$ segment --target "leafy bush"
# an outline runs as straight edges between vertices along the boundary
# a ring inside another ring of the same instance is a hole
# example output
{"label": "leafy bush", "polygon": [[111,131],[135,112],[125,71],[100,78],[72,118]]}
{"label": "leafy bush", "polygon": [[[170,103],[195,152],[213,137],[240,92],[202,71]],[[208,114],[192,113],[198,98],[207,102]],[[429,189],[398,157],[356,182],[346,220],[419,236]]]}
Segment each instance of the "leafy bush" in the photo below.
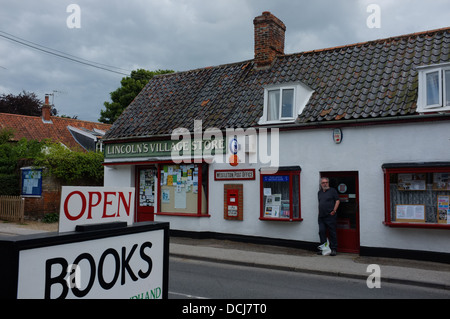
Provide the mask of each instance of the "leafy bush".
{"label": "leafy bush", "polygon": [[57,213],[47,213],[42,220],[42,222],[47,223],[54,223],[59,221],[59,214]]}
{"label": "leafy bush", "polygon": [[102,163],[104,158],[102,153],[92,152],[78,152],[72,151],[60,144],[47,144],[44,150],[36,159],[34,163],[35,166],[44,167],[47,169],[47,173],[65,182],[70,183],[83,180],[83,183],[88,184],[102,185],[103,181],[103,168]]}

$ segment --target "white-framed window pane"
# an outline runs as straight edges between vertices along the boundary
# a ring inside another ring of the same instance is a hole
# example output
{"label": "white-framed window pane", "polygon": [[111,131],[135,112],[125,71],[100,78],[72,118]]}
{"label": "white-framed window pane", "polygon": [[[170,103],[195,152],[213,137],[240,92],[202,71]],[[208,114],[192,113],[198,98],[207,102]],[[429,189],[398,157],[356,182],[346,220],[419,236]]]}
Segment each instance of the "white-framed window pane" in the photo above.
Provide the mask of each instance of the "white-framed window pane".
{"label": "white-framed window pane", "polygon": [[445,102],[445,106],[450,106],[450,70],[445,70],[444,73],[445,80],[444,81],[445,99],[444,104]]}
{"label": "white-framed window pane", "polygon": [[284,89],[282,92],[282,102],[281,117],[284,118],[291,118],[294,116],[293,113],[294,93],[294,89]]}
{"label": "white-framed window pane", "polygon": [[439,71],[434,71],[436,72],[431,72],[426,74],[426,105],[435,105],[440,104],[439,101]]}
{"label": "white-framed window pane", "polygon": [[272,91],[268,91],[268,101],[267,120],[269,121],[278,120],[279,118],[279,113],[280,95],[280,91],[278,90],[270,90]]}

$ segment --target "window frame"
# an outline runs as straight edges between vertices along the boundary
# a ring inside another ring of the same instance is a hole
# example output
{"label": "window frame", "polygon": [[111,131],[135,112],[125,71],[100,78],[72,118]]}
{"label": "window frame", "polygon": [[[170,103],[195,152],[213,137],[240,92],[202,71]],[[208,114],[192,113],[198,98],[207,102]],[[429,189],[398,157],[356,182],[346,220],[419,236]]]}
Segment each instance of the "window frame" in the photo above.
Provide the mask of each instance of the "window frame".
{"label": "window frame", "polygon": [[[444,68],[442,72],[443,84],[443,99],[442,104],[443,102],[443,107],[449,107],[450,109],[450,97],[447,97],[447,85],[450,93],[450,80],[448,84],[446,78],[446,72],[449,72],[450,75],[450,67],[447,68]],[[446,102],[449,101],[449,103],[447,106]],[[450,79],[450,76],[449,77]]]}
{"label": "window frame", "polygon": [[[260,169],[260,220],[265,221],[272,221],[291,222],[302,221],[303,219],[301,215],[301,169],[298,165],[294,167],[289,167],[279,168],[276,173],[269,172],[265,173],[264,169]],[[275,217],[264,217],[265,209],[264,187],[263,182],[264,176],[289,176],[289,198],[293,198],[294,190],[293,184],[294,182],[294,176],[298,176],[298,217],[294,217],[294,213],[293,209],[294,205],[292,200],[289,200],[289,218]]]}
{"label": "window frame", "polygon": [[[442,65],[427,66],[425,67],[419,67],[419,74],[418,78],[419,80],[419,85],[418,112],[429,112],[450,111],[450,104],[446,104],[447,98],[448,100],[446,87],[449,86],[450,88],[450,80],[447,84],[445,73],[450,71],[450,64],[444,64]],[[427,80],[427,76],[438,71],[438,98],[439,100],[437,104],[427,104],[428,95]]]}
{"label": "window frame", "polygon": [[[423,221],[425,222],[400,222],[392,220],[390,182],[392,174],[405,174],[450,173],[450,162],[439,162],[437,163],[402,163],[398,164],[394,163],[390,164],[383,164],[382,168],[384,173],[384,198],[385,214],[383,224],[390,227],[407,228],[450,229],[450,224],[434,223]],[[418,191],[420,192],[429,191],[428,187],[426,190],[410,190],[413,192]]]}
{"label": "window frame", "polygon": [[[281,87],[275,88],[270,88],[266,89],[266,94],[267,98],[265,99],[266,103],[267,113],[267,122],[291,121],[295,120],[296,98],[296,90],[295,86],[285,86]],[[277,119],[268,120],[270,111],[269,107],[270,105],[270,92],[275,92],[277,91],[279,92],[278,109],[278,115]],[[291,116],[287,117],[282,117],[283,111],[283,91],[289,91],[287,90],[292,90],[292,103]]]}
{"label": "window frame", "polygon": [[[426,109],[441,107],[442,105],[442,90],[443,86],[442,79],[442,70],[438,69],[433,69],[424,72],[424,85],[425,85],[424,89],[425,93],[424,102],[424,108],[428,108]],[[434,73],[438,73],[438,103],[436,104],[428,104],[428,99],[429,95],[428,86],[427,76]]]}

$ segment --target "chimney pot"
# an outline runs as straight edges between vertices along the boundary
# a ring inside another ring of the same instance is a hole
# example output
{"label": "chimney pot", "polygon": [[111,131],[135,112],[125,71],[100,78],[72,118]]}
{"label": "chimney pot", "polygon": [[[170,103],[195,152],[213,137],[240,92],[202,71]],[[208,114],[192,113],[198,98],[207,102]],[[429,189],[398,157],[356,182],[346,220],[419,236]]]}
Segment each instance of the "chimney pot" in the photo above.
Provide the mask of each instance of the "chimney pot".
{"label": "chimney pot", "polygon": [[253,21],[254,25],[254,29],[255,45],[254,49],[255,53],[255,63],[257,68],[265,67],[271,65],[277,55],[284,55],[285,32],[286,28],[283,22],[268,11],[264,11],[261,16],[256,17]]}

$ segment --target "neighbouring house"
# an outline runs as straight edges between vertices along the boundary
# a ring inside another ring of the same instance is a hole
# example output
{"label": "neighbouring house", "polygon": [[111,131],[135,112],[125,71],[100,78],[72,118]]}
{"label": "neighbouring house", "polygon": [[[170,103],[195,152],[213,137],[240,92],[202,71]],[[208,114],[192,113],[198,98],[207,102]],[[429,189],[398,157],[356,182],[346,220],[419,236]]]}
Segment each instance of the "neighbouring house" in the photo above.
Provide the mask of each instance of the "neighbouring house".
{"label": "neighbouring house", "polygon": [[45,96],[45,103],[42,108],[42,116],[32,116],[4,113],[0,113],[0,128],[9,128],[14,130],[14,139],[19,141],[22,137],[28,140],[36,140],[41,141],[47,139],[60,143],[71,149],[91,151],[97,150],[102,151],[102,138],[111,125],[107,124],[80,120],[76,119],[51,116],[51,106],[49,102],[48,96]]}
{"label": "neighbouring house", "polygon": [[105,185],[136,187],[136,221],[151,220],[170,222],[172,233],[237,239],[313,248],[319,240],[317,219],[319,179],[328,176],[331,186],[337,189],[341,202],[338,212],[338,251],[372,255],[423,259],[450,262],[449,234],[450,230],[450,28],[421,32],[343,46],[289,54],[284,53],[285,24],[268,11],[254,19],[254,58],[246,61],[153,77],[103,137],[105,156]]}
{"label": "neighbouring house", "polygon": [[[0,129],[8,128],[13,130],[14,134],[14,142],[24,138],[28,140],[39,140],[37,141],[49,140],[60,143],[70,149],[80,151],[102,151],[102,138],[112,125],[74,119],[51,116],[51,106],[49,102],[48,96],[45,96],[45,103],[42,108],[42,116],[30,116],[4,113],[0,113]],[[29,167],[23,167],[21,170],[22,174],[21,183],[22,196],[25,197],[25,215],[39,218],[50,212],[59,212],[59,206],[61,187],[60,183],[55,179],[50,176],[45,176],[42,169],[36,169]]]}

